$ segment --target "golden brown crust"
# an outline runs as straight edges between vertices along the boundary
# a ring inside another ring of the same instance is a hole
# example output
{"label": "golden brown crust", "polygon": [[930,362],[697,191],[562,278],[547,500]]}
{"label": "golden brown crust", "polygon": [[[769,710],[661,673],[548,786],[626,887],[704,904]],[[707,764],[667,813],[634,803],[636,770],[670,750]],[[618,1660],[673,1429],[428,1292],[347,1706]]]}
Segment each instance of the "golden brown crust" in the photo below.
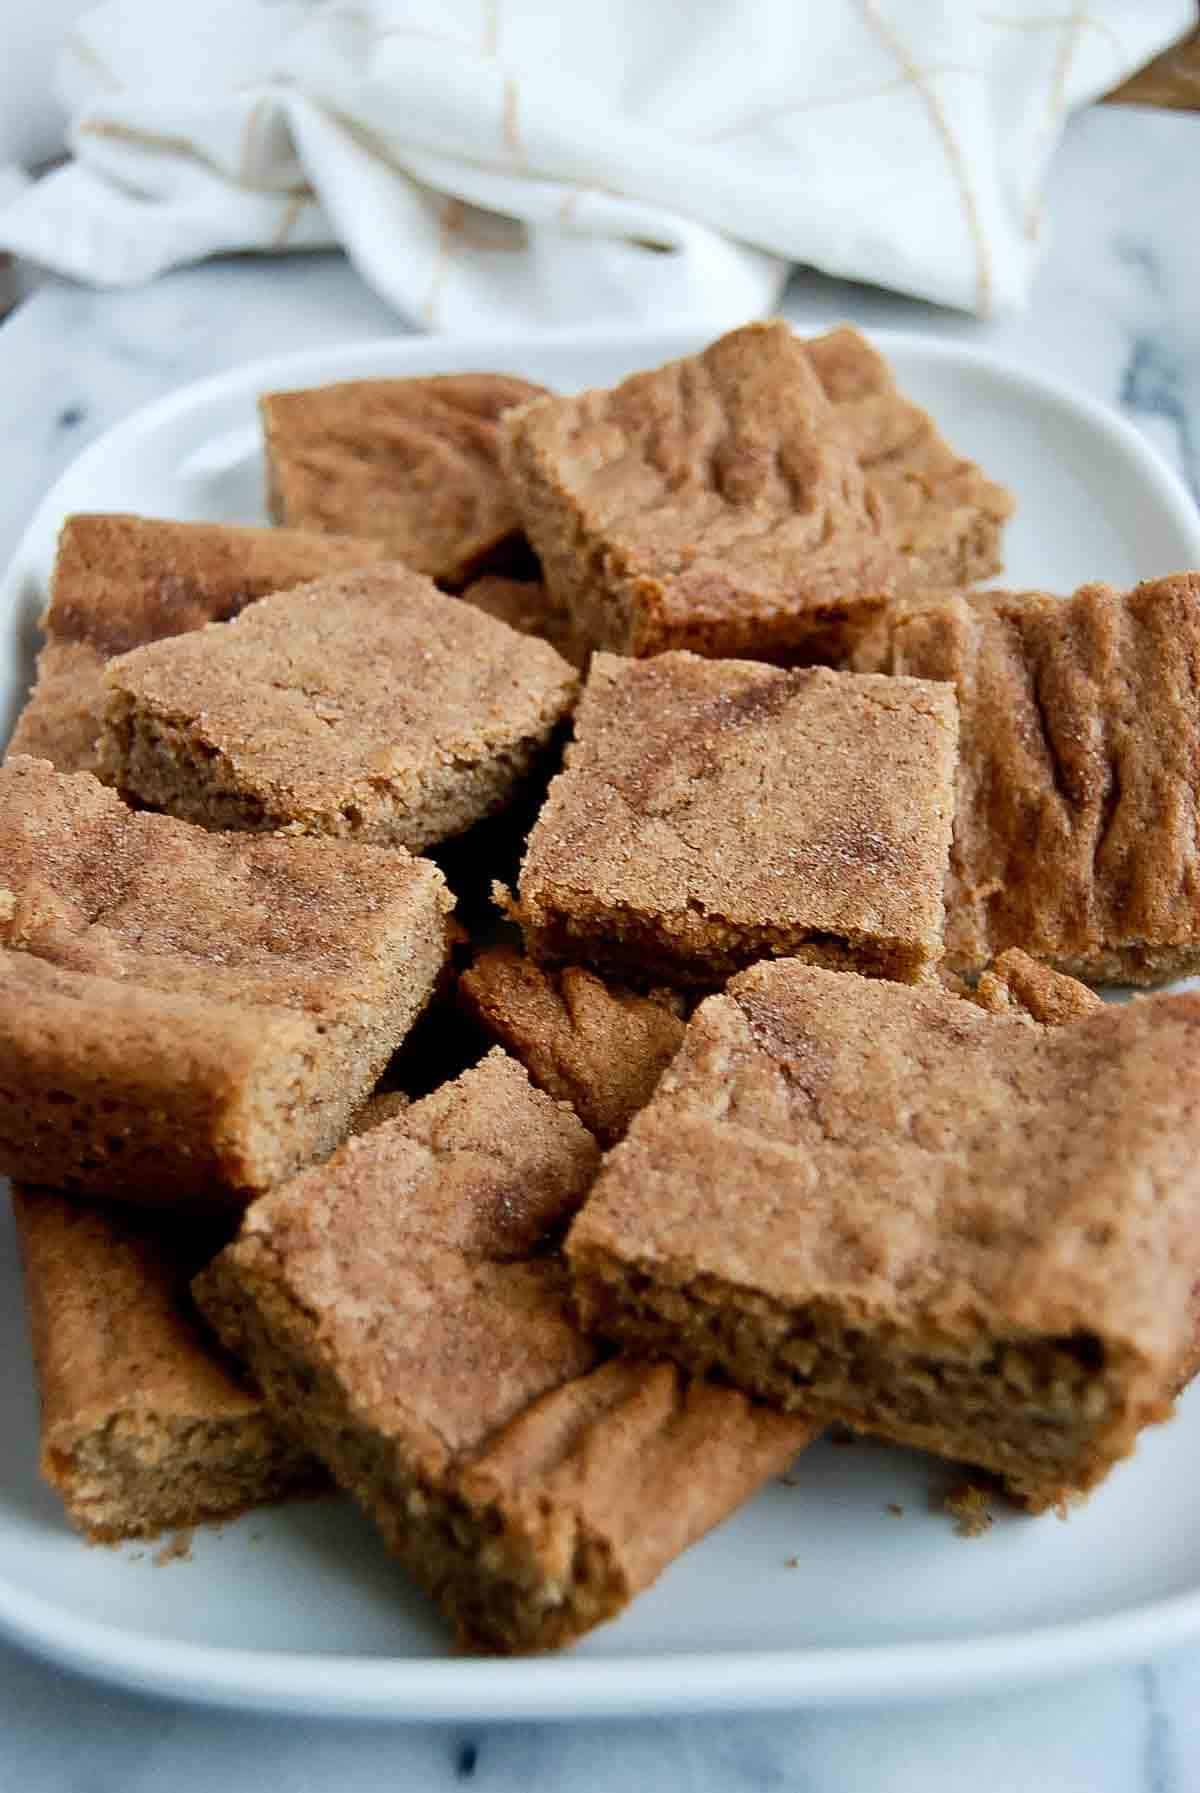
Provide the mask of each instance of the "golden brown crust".
{"label": "golden brown crust", "polygon": [[599,1363],[600,1352],[572,1320],[557,1238],[594,1176],[600,1155],[570,1109],[532,1088],[522,1068],[497,1049],[473,1070],[250,1209],[239,1239],[198,1282],[198,1298],[231,1347],[246,1355],[278,1417],[309,1442],[372,1515],[390,1546],[454,1622],[469,1647],[506,1651],[554,1647],[612,1615],[677,1553],[788,1460],[811,1435],[808,1423],[771,1414],[726,1391],[691,1386],[671,1368]]}
{"label": "golden brown crust", "polygon": [[85,642],[61,643],[47,639],[38,656],[35,683],[15,725],[6,750],[6,757],[22,755],[49,760],[60,772],[95,771],[96,745],[101,726],[106,692],[103,681],[106,656]]}
{"label": "golden brown crust", "polygon": [[192,631],[208,623],[231,620],[253,602],[276,591],[383,559],[382,547],[371,539],[294,530],[151,518],[119,513],[80,513],[67,517],[61,529],[45,623],[49,638],[62,642],[86,642],[109,659],[142,645]]}
{"label": "golden brown crust", "polygon": [[1025,1015],[1035,1022],[1056,1026],[1084,1017],[1102,1006],[1100,997],[1074,978],[1052,970],[1017,949],[1011,949],[1001,955],[989,969],[981,975],[971,997],[991,1013]]}
{"label": "golden brown crust", "polygon": [[410,1096],[402,1090],[391,1090],[373,1094],[358,1112],[350,1131],[356,1135],[364,1134],[373,1128],[405,1112],[410,1105]]}
{"label": "golden brown crust", "polygon": [[266,1234],[298,1264],[305,1255],[304,1301],[322,1313],[336,1300],[347,1260],[332,1223],[338,1214],[357,1213],[354,1250],[365,1272],[372,1260],[386,1266],[388,1231],[498,1263],[530,1257],[560,1234],[599,1165],[597,1146],[567,1107],[531,1089],[527,1075],[514,1060],[495,1047],[478,1066],[347,1142],[331,1161],[256,1203],[244,1226],[243,1239]]}
{"label": "golden brown crust", "polygon": [[462,598],[520,633],[544,638],[574,665],[581,665],[580,657],[574,651],[567,622],[553,601],[546,585],[541,580],[525,580],[496,576],[488,576],[474,581],[463,589]]}
{"label": "golden brown crust", "polygon": [[463,1631],[465,1640],[486,1648],[547,1648],[571,1642],[590,1626],[612,1617],[684,1552],[773,1476],[780,1475],[814,1435],[814,1427],[798,1416],[778,1414],[732,1390],[686,1375],[672,1364],[620,1357],[544,1394],[508,1424],[458,1474],[458,1497],[476,1514],[497,1516],[516,1567],[537,1566],[532,1581],[544,1603],[531,1631],[512,1624],[496,1636],[496,1608],[481,1588]]}
{"label": "golden brown crust", "polygon": [[753,967],[697,1010],[676,1060],[607,1163],[567,1242],[584,1323],[702,1371],[714,1366],[747,1392],[996,1470],[1034,1506],[1095,1484],[1129,1450],[1143,1424],[1163,1417],[1192,1349],[1200,1118],[1200,997],[1164,997],[1123,1007],[1095,1006],[1060,1027],[1034,1023],[1029,1008],[994,1015],[934,987],[913,990],[786,962]]}
{"label": "golden brown crust", "polygon": [[1001,568],[1000,536],[1015,503],[1010,493],[989,478],[974,463],[957,455],[940,435],[930,416],[899,392],[887,361],[857,330],[844,326],[801,343],[868,481],[885,503],[901,564],[896,590],[906,593],[928,587],[970,585]]}
{"label": "golden brown crust", "polygon": [[942,888],[952,815],[955,738],[954,696],[946,686],[809,669],[796,672],[672,652],[644,662],[597,654],[577,713],[575,737],[530,837],[519,880],[519,916],[530,955],[541,961],[585,961],[607,975],[710,988],[754,958],[791,954],[913,981],[929,974],[941,956]]}
{"label": "golden brown crust", "polygon": [[459,997],[468,1013],[524,1065],[535,1084],[571,1106],[604,1147],[623,1136],[631,1118],[646,1102],[684,1035],[684,1000],[675,992],[662,990],[645,995],[604,981],[579,966],[547,971],[508,947],[482,952],[458,982]]}
{"label": "golden brown crust", "polygon": [[233,617],[251,602],[282,588],[381,559],[383,550],[377,542],[289,530],[153,519],[118,513],[70,515],[62,525],[44,625],[48,639],[39,657],[37,683],[7,750],[48,759],[61,771],[95,770],[95,749],[106,695],[101,672],[108,659],[142,645]]}
{"label": "golden brown crust", "polygon": [[236,1202],[335,1145],[430,993],[447,953],[448,892],[436,867],[397,851],[207,833],[160,816],[131,812],[89,775],[58,776],[47,763],[18,757],[0,770],[0,1170],[20,1179],[144,1202]]}
{"label": "golden brown crust", "polygon": [[338,383],[311,389],[266,394],[261,398],[271,512],[276,521],[311,530],[334,531],[377,538],[391,556],[432,577],[456,583],[485,570],[490,557],[506,554],[519,530],[519,519],[498,461],[498,422],[505,411],[542,394],[546,389],[508,375],[481,373]]}
{"label": "golden brown crust", "polygon": [[956,821],[947,886],[946,957],[954,968],[971,972],[1011,945],[1087,981],[1150,984],[1200,969],[1200,574],[1181,574],[1145,583],[1125,595],[1102,585],[1085,586],[1066,601],[1040,593],[986,592],[896,606],[873,662],[894,672],[951,681],[959,694],[961,732]]}
{"label": "golden brown crust", "polygon": [[535,401],[506,418],[502,434],[506,466],[556,604],[569,622],[577,660],[594,648],[642,656],[680,647],[711,656],[810,662],[844,657],[887,595],[936,580],[976,578],[996,568],[998,534],[1012,504],[1006,493],[949,450],[926,415],[899,395],[884,361],[852,330],[803,344],[783,322],[751,325],[720,338],[702,353],[632,377],[615,388]]}
{"label": "golden brown crust", "polygon": [[721,338],[700,354],[630,378],[615,388],[534,401],[506,418],[502,432],[505,461],[526,527],[556,602],[568,618],[579,654],[597,648],[643,656],[679,647],[710,655],[796,658],[842,648],[851,626],[866,621],[895,582],[881,502],[867,488],[853,451],[843,441],[820,383],[787,325],[752,325]]}
{"label": "golden brown crust", "polygon": [[292,1492],[310,1492],[325,1480],[318,1465],[274,1427],[263,1405],[202,1328],[188,1296],[187,1282],[226,1240],[210,1223],[158,1225],[149,1218],[68,1201],[54,1192],[17,1187],[12,1193],[41,1403],[41,1467],[44,1478],[61,1494],[71,1521],[95,1541],[147,1536],[209,1518],[224,1518]]}
{"label": "golden brown crust", "polygon": [[396,563],[389,563],[263,599],[236,620],[121,656],[105,672],[110,694],[100,757],[102,774],[125,794],[203,826],[324,835],[419,849],[450,837],[504,806],[537,761],[576,697],[578,676],[548,644],[519,634]]}

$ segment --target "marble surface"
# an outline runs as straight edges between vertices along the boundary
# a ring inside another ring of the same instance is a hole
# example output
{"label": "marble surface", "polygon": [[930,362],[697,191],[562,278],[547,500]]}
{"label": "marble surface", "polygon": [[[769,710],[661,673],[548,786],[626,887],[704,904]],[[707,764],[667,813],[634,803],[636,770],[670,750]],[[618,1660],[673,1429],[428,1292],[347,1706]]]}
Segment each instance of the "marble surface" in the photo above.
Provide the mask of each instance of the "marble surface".
{"label": "marble surface", "polygon": [[[880,1793],[1049,1789],[1062,1793],[1200,1793],[1200,1650],[1012,1697],[963,1700],[955,1705],[616,1724],[409,1728],[259,1719],[153,1702],[83,1682],[0,1644],[0,1793],[137,1793],[147,1790],[300,1793],[340,1784],[356,1793],[408,1788],[559,1789],[574,1793],[619,1787],[745,1793],[774,1788]],[[1200,118],[1109,107],[1074,122],[1054,167],[1044,222],[1050,245],[1029,312],[985,325],[886,294],[802,274],[790,285],[784,310],[800,324],[837,319],[966,337],[1000,355],[1052,374],[1126,411],[1182,474],[1200,503],[1200,155]],[[267,353],[396,333],[397,321],[337,257],[312,255],[272,263],[232,260],[183,271],[141,291],[99,294],[52,281],[36,290],[0,328],[0,381],[5,417],[0,505],[0,555],[7,557],[41,495],[82,447],[131,410],[189,380]]]}

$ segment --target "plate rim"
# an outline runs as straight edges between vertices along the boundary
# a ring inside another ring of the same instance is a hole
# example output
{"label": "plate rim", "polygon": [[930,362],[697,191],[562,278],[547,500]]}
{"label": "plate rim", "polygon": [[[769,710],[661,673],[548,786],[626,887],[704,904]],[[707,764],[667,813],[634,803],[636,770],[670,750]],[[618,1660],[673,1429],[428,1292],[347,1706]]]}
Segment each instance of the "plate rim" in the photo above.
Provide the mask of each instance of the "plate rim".
{"label": "plate rim", "polygon": [[[407,1720],[548,1719],[809,1705],[842,1706],[873,1701],[961,1696],[1060,1678],[1119,1661],[1140,1660],[1200,1639],[1200,1569],[1196,1589],[1088,1618],[980,1634],[869,1645],[647,1652],[602,1658],[568,1654],[515,1660],[363,1656],[234,1648],[163,1638],[85,1617],[0,1577],[0,1635],[71,1669],[138,1690],[213,1705],[279,1713]],[[185,384],[120,418],[73,460],[38,504],[21,535],[0,584],[0,615],[17,604],[41,540],[68,511],[62,494],[125,444],[199,408],[310,377],[353,378],[360,371],[433,370],[438,360],[573,351],[627,353],[645,344],[648,358],[686,353],[709,338],[702,328],[644,328],[624,330],[577,328],[533,332],[515,338],[390,336],[306,348],[245,363]],[[1113,408],[1070,384],[971,343],[901,330],[866,329],[862,333],[889,356],[964,365],[1071,416],[1127,457],[1200,562],[1200,513],[1180,476],[1131,422]],[[806,321],[796,333],[830,327]]]}
{"label": "plate rim", "polygon": [[409,1658],[243,1649],[164,1639],[64,1613],[56,1604],[0,1581],[0,1635],[72,1670],[139,1691],[227,1708],[308,1716],[417,1721],[541,1720],[810,1706],[847,1707],[876,1702],[936,1700],[1049,1683],[1122,1662],[1139,1661],[1196,1641],[1200,1628],[1200,1590],[1093,1618],[965,1638],[944,1637],[897,1644],[765,1650],[672,1651],[607,1658],[560,1655],[491,1659],[463,1657]]}

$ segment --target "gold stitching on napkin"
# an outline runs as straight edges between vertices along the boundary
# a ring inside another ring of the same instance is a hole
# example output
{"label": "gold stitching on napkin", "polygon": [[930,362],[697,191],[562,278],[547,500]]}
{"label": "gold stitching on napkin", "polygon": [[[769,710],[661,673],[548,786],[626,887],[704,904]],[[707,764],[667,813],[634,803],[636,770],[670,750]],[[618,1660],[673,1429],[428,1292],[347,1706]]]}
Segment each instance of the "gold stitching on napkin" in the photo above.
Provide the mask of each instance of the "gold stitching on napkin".
{"label": "gold stitching on napkin", "polygon": [[950,126],[937,96],[919,65],[915,63],[903,42],[876,10],[875,0],[860,0],[862,14],[876,35],[897,61],[922,98],[935,131],[941,142],[950,168],[960,192],[967,227],[975,250],[976,268],[976,310],[982,317],[990,314],[992,282],[989,254],[961,147]]}

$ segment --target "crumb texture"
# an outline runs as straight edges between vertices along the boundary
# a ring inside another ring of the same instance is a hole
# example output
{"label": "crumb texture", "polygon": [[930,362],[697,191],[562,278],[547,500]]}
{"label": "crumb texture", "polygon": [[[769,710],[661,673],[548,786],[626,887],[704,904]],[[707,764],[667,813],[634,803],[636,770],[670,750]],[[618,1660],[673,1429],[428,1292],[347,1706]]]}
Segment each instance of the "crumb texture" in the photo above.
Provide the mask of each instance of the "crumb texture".
{"label": "crumb texture", "polygon": [[188,1279],[226,1242],[227,1230],[209,1223],[170,1224],[68,1201],[54,1192],[17,1187],[13,1195],[41,1404],[41,1472],[62,1497],[71,1521],[96,1541],[149,1536],[205,1518],[227,1517],[290,1492],[311,1492],[325,1479],[318,1465],[274,1426],[256,1395],[202,1326],[188,1296]]}
{"label": "crumb texture", "polygon": [[991,1501],[994,1494],[993,1490],[968,1480],[957,1483],[943,1494],[938,1504],[953,1519],[955,1535],[965,1539],[972,1539],[985,1535],[992,1525]]}

